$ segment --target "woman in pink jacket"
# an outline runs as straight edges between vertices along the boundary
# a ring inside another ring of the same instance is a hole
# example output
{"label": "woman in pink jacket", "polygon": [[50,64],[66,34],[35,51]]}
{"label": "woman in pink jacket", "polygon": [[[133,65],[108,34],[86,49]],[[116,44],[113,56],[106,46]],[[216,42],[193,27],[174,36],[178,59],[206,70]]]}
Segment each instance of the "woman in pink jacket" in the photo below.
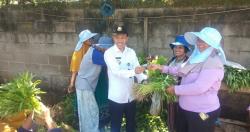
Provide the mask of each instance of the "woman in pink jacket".
{"label": "woman in pink jacket", "polygon": [[215,29],[210,27],[205,27],[199,32],[188,32],[183,35],[187,41],[187,42],[195,46],[194,50],[187,62],[182,65],[177,67],[154,65],[149,66],[149,68],[154,70],[158,69],[165,73],[176,75],[182,77],[181,84],[179,85],[171,86],[166,89],[166,92],[179,96],[179,101],[180,111],[179,113],[182,118],[178,125],[177,132],[213,132],[214,130],[216,120],[219,116],[220,112],[220,104],[218,96],[218,92],[224,75],[224,70],[223,66],[226,62],[226,58],[223,50],[221,47],[220,42],[222,37],[220,33]]}

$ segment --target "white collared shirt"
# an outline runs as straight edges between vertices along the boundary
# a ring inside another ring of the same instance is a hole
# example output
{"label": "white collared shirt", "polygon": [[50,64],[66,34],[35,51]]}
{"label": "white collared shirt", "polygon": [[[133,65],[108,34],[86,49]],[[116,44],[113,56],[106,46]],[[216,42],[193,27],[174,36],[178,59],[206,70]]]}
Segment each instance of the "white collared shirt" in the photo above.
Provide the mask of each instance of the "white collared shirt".
{"label": "white collared shirt", "polygon": [[107,65],[108,70],[109,84],[108,99],[109,99],[117,103],[126,103],[130,102],[134,100],[134,98],[132,95],[132,89],[134,82],[134,76],[136,76],[138,80],[138,82],[142,81],[143,79],[147,79],[147,76],[143,74],[136,74],[135,72],[135,68],[140,65],[139,64],[138,59],[134,50],[130,48],[126,47],[125,48],[123,52],[122,52],[118,49],[116,45],[114,45],[106,51],[105,51],[104,55],[104,59]]}

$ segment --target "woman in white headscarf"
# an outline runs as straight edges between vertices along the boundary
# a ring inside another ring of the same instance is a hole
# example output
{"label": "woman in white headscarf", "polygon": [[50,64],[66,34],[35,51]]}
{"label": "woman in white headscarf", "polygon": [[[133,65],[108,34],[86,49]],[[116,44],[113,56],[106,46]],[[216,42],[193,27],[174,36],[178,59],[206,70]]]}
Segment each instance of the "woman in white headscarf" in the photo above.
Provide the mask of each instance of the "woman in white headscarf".
{"label": "woman in white headscarf", "polygon": [[79,124],[80,132],[99,132],[99,111],[98,106],[94,93],[96,91],[97,85],[101,71],[102,68],[105,64],[103,56],[105,50],[112,46],[112,39],[107,37],[101,37],[97,44],[89,48],[87,52],[84,56],[81,62],[77,77],[75,82],[77,98],[78,110],[79,120]]}
{"label": "woman in white headscarf", "polygon": [[210,27],[205,27],[199,32],[188,32],[183,35],[188,42],[196,47],[186,63],[178,67],[165,66],[157,65],[152,65],[148,67],[151,69],[158,69],[165,73],[169,73],[175,75],[181,76],[182,78],[180,85],[171,86],[166,89],[166,92],[180,96],[179,97],[179,103],[180,109],[179,113],[182,119],[179,125],[178,124],[177,132],[213,132],[214,130],[216,120],[219,116],[220,112],[220,104],[219,99],[217,94],[224,76],[224,70],[223,66],[226,62],[226,58],[223,50],[221,47],[220,42],[222,37],[220,33],[215,29]]}
{"label": "woman in white headscarf", "polygon": [[68,87],[68,92],[70,93],[75,91],[75,80],[80,67],[80,62],[81,64],[82,59],[90,47],[91,47],[92,43],[91,38],[97,35],[97,33],[93,33],[89,30],[88,29],[81,31],[79,35],[79,39],[75,48],[74,53],[73,51],[70,67],[70,72],[72,73],[69,86]]}
{"label": "woman in white headscarf", "polygon": [[[72,55],[72,57],[70,67],[71,76],[68,88],[67,89],[68,93],[73,93],[73,97],[72,95],[73,101],[72,101],[74,108],[74,113],[75,117],[74,117],[76,121],[78,121],[78,117],[77,104],[76,94],[72,92],[75,92],[75,83],[76,77],[80,68],[80,65],[84,56],[88,50],[91,46],[93,42],[92,43],[92,38],[97,35],[97,33],[93,33],[89,30],[88,29],[81,31],[78,36],[80,37],[79,38],[74,51]],[[74,127],[78,127],[78,122],[77,124],[76,122]]]}

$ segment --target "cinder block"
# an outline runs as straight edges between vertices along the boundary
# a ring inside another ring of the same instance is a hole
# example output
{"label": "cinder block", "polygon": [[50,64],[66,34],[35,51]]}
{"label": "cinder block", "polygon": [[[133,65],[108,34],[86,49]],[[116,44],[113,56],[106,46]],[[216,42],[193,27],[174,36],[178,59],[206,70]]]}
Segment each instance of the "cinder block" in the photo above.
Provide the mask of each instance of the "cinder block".
{"label": "cinder block", "polygon": [[163,48],[170,49],[171,49],[169,44],[174,42],[175,40],[175,36],[168,36],[164,38],[163,47]]}
{"label": "cinder block", "polygon": [[28,34],[28,37],[30,44],[37,44],[46,43],[47,42],[46,39],[47,35],[46,38],[44,33],[33,33],[31,34],[32,33]]}
{"label": "cinder block", "polygon": [[59,56],[49,55],[49,64],[56,65],[68,65],[67,60],[67,56]]}
{"label": "cinder block", "polygon": [[224,46],[225,50],[230,50],[230,49],[234,50],[245,51],[250,51],[250,38],[241,37],[233,36],[231,37],[224,37]]}
{"label": "cinder block", "polygon": [[52,43],[62,44],[62,46],[65,42],[65,33],[55,33],[51,34],[52,36]]}
{"label": "cinder block", "polygon": [[84,11],[81,9],[66,9],[65,12],[67,14],[69,14],[67,18],[68,21],[76,21],[80,19],[78,18],[84,18]]}
{"label": "cinder block", "polygon": [[14,59],[9,61],[24,62],[28,64],[48,64],[49,60],[49,58],[47,54],[34,53],[36,52],[35,50],[33,53],[27,52],[14,52],[12,53],[13,57],[12,58]]}
{"label": "cinder block", "polygon": [[43,44],[53,44],[54,42],[53,41],[53,37],[52,33],[45,33],[45,39]]}
{"label": "cinder block", "polygon": [[24,72],[26,71],[25,63],[14,62],[10,62],[9,65],[9,69],[8,70],[15,73]]}
{"label": "cinder block", "polygon": [[47,33],[52,32],[54,31],[54,27],[52,22],[48,21],[35,21],[34,24],[34,30],[37,32]]}
{"label": "cinder block", "polygon": [[41,54],[43,53],[39,44],[35,44],[23,43],[8,43],[5,45],[5,49],[7,49],[4,51],[10,52],[12,54],[20,54],[18,53],[22,54],[26,54],[35,52],[33,53],[37,54]]}
{"label": "cinder block", "polygon": [[132,23],[134,24],[130,23],[132,24],[128,27],[128,31],[130,31],[129,36],[131,36],[135,34],[142,34],[143,36],[144,29],[143,25],[144,27],[144,25],[143,21],[138,21],[138,23]]}
{"label": "cinder block", "polygon": [[158,49],[162,48],[163,43],[164,44],[161,39],[160,37],[155,37],[157,36],[149,38],[148,42],[149,48],[149,49],[154,48],[160,48]]}
{"label": "cinder block", "polygon": [[60,66],[60,73],[64,75],[70,76],[71,74],[70,70],[70,66]]}
{"label": "cinder block", "polygon": [[189,20],[182,20],[178,21],[178,33],[173,36],[180,34],[184,35],[185,31],[186,32],[194,31],[195,23]]}
{"label": "cinder block", "polygon": [[71,33],[66,33],[65,36],[65,44],[69,44],[73,46],[75,46],[78,41],[78,39],[79,39],[77,34],[73,33],[75,34]]}
{"label": "cinder block", "polygon": [[128,45],[131,47],[135,47],[137,44],[137,37],[136,36],[132,36],[130,37],[129,37],[128,41]]}
{"label": "cinder block", "polygon": [[[243,39],[243,37],[238,41],[237,41],[235,45],[239,46],[239,50],[242,51],[246,52],[250,52],[250,38],[244,37]],[[249,53],[249,57],[250,59],[250,55]]]}
{"label": "cinder block", "polygon": [[0,32],[3,32],[4,30],[4,29],[0,23]]}
{"label": "cinder block", "polygon": [[0,50],[1,55],[0,56],[0,60],[3,61],[8,61],[13,59],[13,52],[11,52]]}
{"label": "cinder block", "polygon": [[29,53],[19,52],[15,52],[11,55],[13,55],[13,59],[9,61],[22,62],[24,62],[22,63],[29,61],[30,59],[29,58],[33,56]]}
{"label": "cinder block", "polygon": [[68,43],[68,45],[54,44],[41,44],[40,47],[41,45],[40,51],[44,54],[52,55],[61,56],[66,56],[72,54],[74,50],[74,46],[73,45],[69,45]]}
{"label": "cinder block", "polygon": [[249,39],[250,35],[250,31],[249,33],[250,29],[250,21],[245,21],[245,22],[242,28],[243,30],[243,37],[248,37]]}
{"label": "cinder block", "polygon": [[227,60],[239,63],[241,63],[240,56],[240,52],[238,50],[234,50],[230,49],[232,50],[225,51],[225,53]]}
{"label": "cinder block", "polygon": [[73,22],[54,22],[55,30],[55,32],[75,32],[76,31],[75,27],[75,23]]}
{"label": "cinder block", "polygon": [[19,22],[15,25],[17,25],[17,31],[20,32],[32,32],[33,30],[33,22]]}
{"label": "cinder block", "polygon": [[38,64],[25,64],[26,70],[32,73],[37,74],[39,75],[41,72],[40,65]]}
{"label": "cinder block", "polygon": [[17,33],[15,36],[16,43],[29,43],[28,34],[21,32],[23,33]]}
{"label": "cinder block", "polygon": [[154,55],[162,55],[168,58],[168,59],[172,58],[173,55],[172,50],[168,49],[160,48],[161,49],[157,48],[152,48],[149,50],[149,54]]}
{"label": "cinder block", "polygon": [[11,42],[15,42],[15,38],[14,40],[15,36],[14,37],[13,33],[9,32],[0,32],[0,42],[6,42],[4,43],[8,42],[6,43]]}
{"label": "cinder block", "polygon": [[163,21],[164,22],[154,21],[156,20],[152,21],[153,22],[149,23],[149,28],[148,35],[149,37],[154,36],[161,37],[165,37],[170,35],[171,36],[176,35],[178,31],[178,25],[175,23],[167,23]]}
{"label": "cinder block", "polygon": [[49,61],[48,57],[49,58],[47,54],[38,54],[32,53],[30,57],[25,60],[27,64],[28,63],[41,64],[48,64],[48,59]]}
{"label": "cinder block", "polygon": [[41,65],[41,72],[46,73],[48,75],[56,75],[60,74],[59,66],[55,65]]}
{"label": "cinder block", "polygon": [[250,51],[246,52],[240,52],[240,59],[239,57],[240,61],[240,65],[241,64],[247,68],[250,68]]}
{"label": "cinder block", "polygon": [[8,70],[9,64],[9,62],[7,61],[0,61],[0,71]]}
{"label": "cinder block", "polygon": [[239,23],[229,23],[231,24],[227,24],[223,25],[223,28],[221,32],[224,36],[233,36],[238,37],[236,36],[241,36],[243,35],[244,25],[245,24]]}

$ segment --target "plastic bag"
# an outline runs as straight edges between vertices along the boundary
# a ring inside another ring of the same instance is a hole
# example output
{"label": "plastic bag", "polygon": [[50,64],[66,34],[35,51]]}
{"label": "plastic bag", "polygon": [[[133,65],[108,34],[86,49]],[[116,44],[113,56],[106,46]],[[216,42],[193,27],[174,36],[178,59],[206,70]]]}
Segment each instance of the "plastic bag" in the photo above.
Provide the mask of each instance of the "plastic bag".
{"label": "plastic bag", "polygon": [[162,99],[160,98],[162,98],[160,94],[158,93],[153,93],[152,97],[151,98],[152,101],[150,109],[150,114],[155,115],[159,115],[162,107]]}

